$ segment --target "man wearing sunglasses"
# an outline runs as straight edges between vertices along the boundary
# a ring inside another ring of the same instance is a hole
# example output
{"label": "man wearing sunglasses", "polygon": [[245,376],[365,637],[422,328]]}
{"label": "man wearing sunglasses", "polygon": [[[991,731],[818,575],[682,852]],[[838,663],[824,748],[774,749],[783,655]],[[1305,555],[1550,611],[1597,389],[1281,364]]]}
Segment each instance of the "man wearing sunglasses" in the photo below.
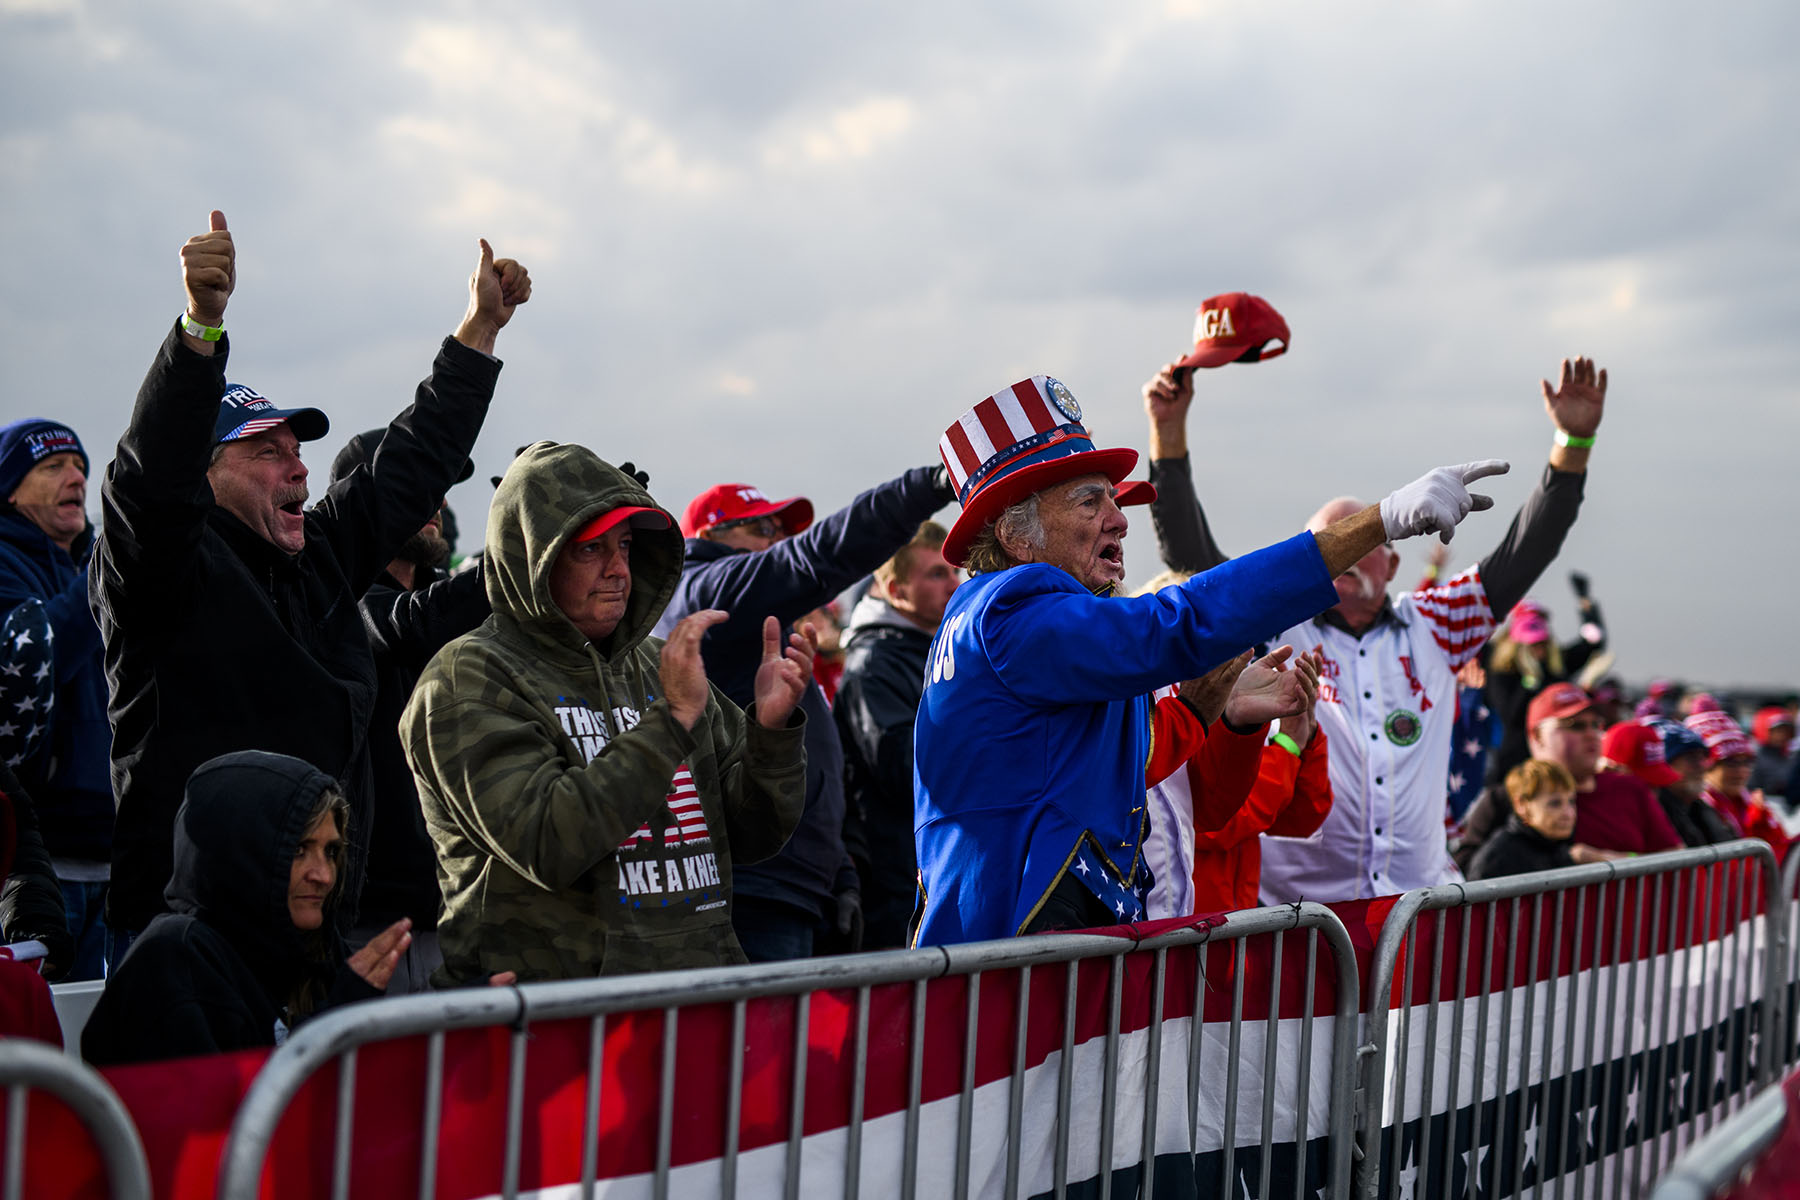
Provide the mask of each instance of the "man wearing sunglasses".
{"label": "man wearing sunglasses", "polygon": [[[719,483],[693,499],[684,511],[685,561],[676,591],[654,633],[663,637],[687,614],[712,608],[728,611],[731,618],[709,629],[700,645],[707,676],[731,700],[746,707],[762,655],[762,620],[771,613],[781,621],[784,640],[794,623],[876,569],[911,539],[921,523],[955,498],[944,467],[918,467],[861,494],[843,509],[814,522],[812,502],[800,496],[774,501],[753,485]],[[842,742],[823,692],[810,682],[800,706],[805,714],[806,798],[801,822],[779,856],[735,869],[732,922],[740,943],[752,962],[810,957],[816,953],[860,949],[862,930],[861,890],[851,854],[882,853],[882,846],[861,847],[858,814],[846,814]]]}

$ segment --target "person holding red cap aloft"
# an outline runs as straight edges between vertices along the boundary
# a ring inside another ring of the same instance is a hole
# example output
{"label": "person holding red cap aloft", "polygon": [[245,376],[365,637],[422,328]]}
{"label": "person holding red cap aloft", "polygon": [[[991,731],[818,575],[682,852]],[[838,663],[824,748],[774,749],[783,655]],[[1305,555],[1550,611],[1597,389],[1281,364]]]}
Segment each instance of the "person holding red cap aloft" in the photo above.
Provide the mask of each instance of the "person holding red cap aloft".
{"label": "person holding red cap aloft", "polygon": [[[1589,359],[1564,360],[1558,384],[1541,384],[1543,402],[1555,430],[1548,465],[1499,546],[1472,567],[1432,587],[1392,599],[1386,593],[1400,562],[1392,546],[1379,545],[1338,575],[1336,607],[1278,635],[1301,651],[1320,649],[1325,659],[1316,718],[1328,737],[1334,808],[1319,832],[1309,839],[1267,839],[1263,849],[1263,902],[1354,900],[1454,881],[1459,877],[1445,850],[1444,826],[1459,669],[1476,657],[1499,617],[1509,611],[1555,557],[1581,506],[1588,457],[1605,407],[1608,376]],[[1150,479],[1158,491],[1150,511],[1163,561],[1172,569],[1206,573],[1228,559],[1212,535],[1190,476],[1186,422],[1194,391],[1193,370],[1235,362],[1258,362],[1288,349],[1288,327],[1265,301],[1235,293],[1202,304],[1192,353],[1161,368],[1142,390],[1150,427]],[[1316,530],[1361,506],[1345,497],[1322,506],[1308,525]],[[1231,319],[1207,314],[1228,309]]]}
{"label": "person holding red cap aloft", "polygon": [[[1439,468],[1342,521],[1297,536],[1150,596],[1120,598],[1114,594],[1124,577],[1125,502],[1148,500],[1147,490],[1120,487],[1139,457],[1134,449],[1095,449],[1070,389],[1040,374],[984,397],[947,428],[938,445],[963,507],[945,542],[944,558],[975,573],[952,597],[935,641],[915,730],[915,836],[921,875],[921,914],[914,944],[939,944],[1142,919],[1151,880],[1144,866],[1146,772],[1152,756],[1151,693],[1171,680],[1192,679],[1334,601],[1333,577],[1387,541],[1431,532],[1447,538],[1465,515],[1493,503],[1468,491],[1471,482],[1509,469],[1498,459]],[[1255,696],[1232,695],[1226,721],[1240,732],[1303,708],[1318,686],[1310,660],[1269,674]]]}
{"label": "person holding red cap aloft", "polygon": [[[690,613],[711,609],[726,610],[731,617],[707,631],[701,646],[709,679],[735,703],[748,704],[762,649],[761,621],[772,613],[785,630],[877,568],[912,538],[919,525],[953,498],[942,466],[919,467],[864,492],[842,509],[814,522],[812,502],[800,496],[774,501],[753,485],[720,483],[695,497],[684,511],[685,561],[674,595],[656,631],[661,634]],[[805,810],[798,828],[777,857],[737,872],[734,925],[747,956],[754,962],[808,957],[816,953],[860,949],[863,923],[861,889],[852,854],[880,854],[880,846],[861,846],[861,822],[845,801],[843,745],[824,694],[815,683],[805,693],[807,780]]]}
{"label": "person holding red cap aloft", "polygon": [[[1646,783],[1628,773],[1599,770],[1603,744],[1601,720],[1587,692],[1571,682],[1551,684],[1532,701],[1527,714],[1528,738],[1532,758],[1561,764],[1576,781],[1577,816],[1572,851],[1574,862],[1581,863],[1681,848],[1685,842]],[[1486,840],[1506,823],[1512,807],[1504,786],[1490,787],[1467,815],[1463,837],[1456,850],[1457,863],[1465,870]]]}

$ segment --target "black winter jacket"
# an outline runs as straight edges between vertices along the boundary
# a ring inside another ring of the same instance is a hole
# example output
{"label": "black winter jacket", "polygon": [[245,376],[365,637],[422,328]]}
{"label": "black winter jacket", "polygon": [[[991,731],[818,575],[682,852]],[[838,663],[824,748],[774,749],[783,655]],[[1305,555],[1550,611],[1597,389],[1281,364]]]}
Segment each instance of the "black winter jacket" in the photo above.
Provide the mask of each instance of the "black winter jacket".
{"label": "black winter jacket", "polygon": [[1485,841],[1475,854],[1468,871],[1469,880],[1481,880],[1548,870],[1573,865],[1569,839],[1553,840],[1523,823],[1515,813],[1500,831]]}
{"label": "black winter jacket", "polygon": [[64,898],[41,833],[33,800],[10,770],[0,761],[0,943],[36,939],[45,942],[50,976],[61,974],[73,964],[74,952],[73,940],[67,929]]}
{"label": "black winter jacket", "polygon": [[374,714],[376,672],[357,602],[404,542],[424,524],[467,461],[498,375],[499,361],[447,338],[413,405],[394,419],[369,469],[333,485],[306,514],[304,550],[292,557],[214,504],[208,477],[215,417],[226,382],[227,342],[211,357],[191,351],[172,328],[147,375],[102,489],[102,530],[90,575],[90,597],[103,632],[114,734],[112,779],[118,807],[108,917],[114,929],[141,930],[164,908],[163,889],[170,876],[172,824],[187,778],[200,763],[230,751],[252,748],[293,755],[336,777],[352,807],[352,833],[340,919],[354,922],[372,816],[368,731]]}
{"label": "black winter jacket", "polygon": [[287,999],[310,975],[327,991],[323,1008],[381,994],[346,967],[347,950],[331,919],[310,937],[294,925],[288,909],[289,871],[321,793],[334,783],[326,774],[290,757],[251,751],[227,755],[206,764],[194,774],[175,822],[173,876],[165,893],[171,912],[158,916],[131,947],[91,1015],[82,1035],[82,1056],[93,1065],[138,1062],[276,1045],[298,1021],[287,1012]]}
{"label": "black winter jacket", "polygon": [[847,801],[860,817],[868,847],[856,863],[861,879],[867,930],[865,949],[896,948],[905,945],[905,931],[917,894],[917,866],[915,845],[913,733],[932,636],[876,595],[865,597],[852,612],[846,637],[845,664],[833,708],[844,751]]}
{"label": "black winter jacket", "polygon": [[361,925],[383,927],[404,916],[412,919],[415,932],[435,930],[441,904],[436,851],[424,820],[414,779],[397,735],[400,718],[425,666],[440,648],[481,625],[491,613],[481,565],[450,578],[437,579],[408,591],[386,572],[363,596],[360,607],[376,665],[377,691],[369,750],[373,770],[375,819],[369,842],[369,855],[361,902]]}
{"label": "black winter jacket", "polygon": [[[703,635],[702,654],[709,680],[742,708],[751,705],[762,649],[762,625],[773,614],[789,633],[793,621],[831,600],[882,563],[915,535],[918,525],[954,498],[936,467],[917,468],[857,496],[849,505],[765,550],[752,552],[697,538],[686,539],[686,560],[675,595],[654,632],[665,638],[682,617],[707,608],[726,609],[732,616]],[[860,886],[843,835],[845,812],[842,745],[826,699],[815,683],[809,685],[801,706],[806,714],[807,802],[798,828],[776,858],[736,869],[734,894],[784,902],[823,916],[831,911],[833,895]]]}

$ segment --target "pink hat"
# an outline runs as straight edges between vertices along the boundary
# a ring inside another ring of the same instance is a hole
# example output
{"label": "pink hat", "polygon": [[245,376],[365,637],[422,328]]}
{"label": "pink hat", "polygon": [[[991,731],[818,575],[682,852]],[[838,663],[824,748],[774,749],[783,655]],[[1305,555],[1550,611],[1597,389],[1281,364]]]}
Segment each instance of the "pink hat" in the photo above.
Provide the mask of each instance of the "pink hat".
{"label": "pink hat", "polygon": [[1513,641],[1525,644],[1537,644],[1545,642],[1549,639],[1548,611],[1540,604],[1528,598],[1516,603],[1510,611],[1508,619],[1508,635]]}
{"label": "pink hat", "polygon": [[[1138,452],[1131,448],[1097,450],[1081,422],[1082,410],[1066,384],[1041,374],[1019,382],[978,402],[947,429],[938,446],[962,508],[947,537],[942,554],[950,564],[961,567],[970,544],[981,530],[1009,506],[1053,484],[1088,473],[1103,473],[1117,486],[1137,464]],[[1115,499],[1119,503],[1146,503],[1155,496],[1153,487],[1127,488]]]}
{"label": "pink hat", "polygon": [[1708,750],[1709,764],[1714,764],[1730,758],[1754,755],[1756,749],[1736,720],[1722,710],[1715,708],[1705,711],[1697,711],[1688,717],[1683,724],[1702,739]]}

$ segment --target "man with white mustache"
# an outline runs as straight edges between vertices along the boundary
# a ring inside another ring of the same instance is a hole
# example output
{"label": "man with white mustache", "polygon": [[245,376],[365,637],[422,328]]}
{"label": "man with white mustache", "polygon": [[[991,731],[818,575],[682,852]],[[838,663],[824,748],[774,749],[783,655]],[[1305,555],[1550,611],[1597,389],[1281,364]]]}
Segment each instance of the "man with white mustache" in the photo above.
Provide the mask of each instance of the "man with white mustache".
{"label": "man with white mustache", "polygon": [[[1304,900],[1331,902],[1387,895],[1462,879],[1447,852],[1445,821],[1457,670],[1477,656],[1499,617],[1511,609],[1555,557],[1579,511],[1590,450],[1604,409],[1608,377],[1590,359],[1563,360],[1559,382],[1539,388],[1556,433],[1548,465],[1497,548],[1470,568],[1429,588],[1390,599],[1387,592],[1401,557],[1389,544],[1378,545],[1335,578],[1337,606],[1280,634],[1272,641],[1323,654],[1315,718],[1327,736],[1333,808],[1322,827],[1308,838],[1263,838],[1261,900],[1267,904]],[[1186,415],[1193,396],[1192,369],[1170,362],[1142,388],[1150,424],[1151,482],[1158,488],[1151,512],[1161,557],[1173,569],[1199,574],[1225,562],[1194,491],[1187,455]],[[1319,508],[1306,527],[1316,532],[1364,508],[1360,501],[1339,497]]]}
{"label": "man with white mustache", "polygon": [[188,240],[180,255],[187,303],[151,365],[102,489],[102,527],[90,580],[90,599],[103,634],[113,730],[112,783],[117,802],[108,919],[126,941],[161,912],[172,867],[174,821],[187,778],[200,763],[237,750],[263,750],[311,762],[336,780],[352,809],[338,918],[346,931],[354,924],[373,814],[369,732],[375,711],[377,672],[357,602],[408,539],[420,530],[467,463],[498,377],[495,337],[531,292],[528,274],[481,242],[466,314],[453,336],[445,339],[414,403],[391,422],[369,467],[331,485],[312,508],[302,444],[326,435],[329,421],[317,408],[281,408],[246,385],[227,383],[224,314],[235,285],[235,246],[222,213],[214,211],[209,231]]}

